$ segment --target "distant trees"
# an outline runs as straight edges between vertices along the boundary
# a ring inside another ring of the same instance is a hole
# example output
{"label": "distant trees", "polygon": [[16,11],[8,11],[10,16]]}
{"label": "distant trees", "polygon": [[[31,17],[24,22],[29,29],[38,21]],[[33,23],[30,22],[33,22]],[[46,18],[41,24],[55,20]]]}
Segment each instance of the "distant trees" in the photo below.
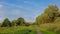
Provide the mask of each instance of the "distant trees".
{"label": "distant trees", "polygon": [[[50,5],[45,9],[44,13],[43,13],[37,17],[36,18],[36,23],[33,23],[34,25],[37,24],[49,23],[58,22],[56,21],[60,20],[58,17],[60,17],[60,13],[59,8],[55,5]],[[24,25],[27,26],[32,25],[32,23],[26,23],[24,19],[24,18],[21,17],[15,20],[11,20],[13,21],[11,23],[8,18],[5,18],[3,22],[2,23],[1,27],[5,27],[18,26]]]}
{"label": "distant trees", "polygon": [[25,22],[24,18],[21,17],[17,19],[17,23],[15,24],[20,25],[24,25],[25,23]]}
{"label": "distant trees", "polygon": [[18,26],[25,25],[25,21],[24,18],[21,17],[16,20],[13,20],[12,22],[12,26]]}
{"label": "distant trees", "polygon": [[2,23],[1,27],[7,27],[16,26],[20,25],[18,26],[25,25],[25,21],[24,18],[21,17],[16,20],[12,20],[12,22],[10,22],[8,18],[5,18],[3,22]]}
{"label": "distant trees", "polygon": [[1,26],[2,27],[11,27],[12,26],[11,23],[8,18],[5,18]]}
{"label": "distant trees", "polygon": [[56,17],[60,16],[60,12],[57,6],[55,5],[49,5],[51,6],[47,6],[49,7],[45,9],[44,13],[43,13],[36,18],[36,24],[48,23],[51,23],[55,21]]}
{"label": "distant trees", "polygon": [[26,21],[25,26],[31,26],[35,24],[31,22],[27,22]]}
{"label": "distant trees", "polygon": [[12,24],[11,22],[12,26],[16,26],[17,24],[16,25],[17,21],[18,20],[12,20]]}

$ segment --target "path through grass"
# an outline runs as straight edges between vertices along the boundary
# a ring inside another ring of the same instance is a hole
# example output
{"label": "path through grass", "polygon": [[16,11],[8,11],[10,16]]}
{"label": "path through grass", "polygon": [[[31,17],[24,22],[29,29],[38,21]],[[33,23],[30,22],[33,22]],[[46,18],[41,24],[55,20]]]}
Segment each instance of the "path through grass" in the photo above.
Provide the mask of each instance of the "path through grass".
{"label": "path through grass", "polygon": [[[36,28],[38,28],[33,26],[28,27],[24,26],[18,26],[16,27],[8,27],[0,28],[0,34],[37,34]],[[56,34],[53,32],[42,29],[39,29],[42,34]]]}

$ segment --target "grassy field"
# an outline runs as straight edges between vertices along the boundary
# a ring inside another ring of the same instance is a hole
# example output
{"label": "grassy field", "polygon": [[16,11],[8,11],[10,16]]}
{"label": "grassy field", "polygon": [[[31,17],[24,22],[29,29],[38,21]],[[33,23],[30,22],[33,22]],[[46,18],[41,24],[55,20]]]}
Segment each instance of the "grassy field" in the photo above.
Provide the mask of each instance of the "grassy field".
{"label": "grassy field", "polygon": [[[16,27],[6,27],[0,28],[0,34],[37,34],[35,27],[33,26],[28,27],[24,26],[18,26]],[[56,34],[53,32],[42,29],[40,29],[40,32],[43,34]]]}
{"label": "grassy field", "polygon": [[11,28],[6,27],[0,28],[0,34],[36,34],[36,32],[34,28],[32,27],[33,28],[24,26],[19,26],[17,27],[9,27]]}
{"label": "grassy field", "polygon": [[43,29],[39,30],[43,33],[41,34],[56,34],[56,33],[49,31]]}

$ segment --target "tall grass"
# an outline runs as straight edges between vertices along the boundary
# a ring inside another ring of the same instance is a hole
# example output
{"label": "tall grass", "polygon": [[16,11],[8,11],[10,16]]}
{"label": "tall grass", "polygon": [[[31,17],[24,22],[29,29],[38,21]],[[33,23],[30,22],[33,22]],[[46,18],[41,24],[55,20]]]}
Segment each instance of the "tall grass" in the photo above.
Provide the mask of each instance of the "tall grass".
{"label": "tall grass", "polygon": [[45,23],[47,24],[42,24],[40,25],[40,29],[44,29],[50,31],[60,34],[60,24],[56,23],[55,24],[53,23]]}
{"label": "tall grass", "polygon": [[6,27],[0,28],[0,34],[36,34],[36,32],[34,28],[32,27],[20,26],[16,26],[18,27]]}

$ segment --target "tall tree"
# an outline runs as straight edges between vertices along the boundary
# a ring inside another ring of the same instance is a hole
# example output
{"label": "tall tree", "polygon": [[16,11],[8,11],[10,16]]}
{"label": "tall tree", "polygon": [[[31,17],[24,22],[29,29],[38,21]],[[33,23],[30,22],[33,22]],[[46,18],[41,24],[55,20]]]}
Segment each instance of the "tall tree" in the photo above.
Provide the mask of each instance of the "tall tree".
{"label": "tall tree", "polygon": [[21,17],[17,19],[17,23],[15,24],[20,25],[21,25],[25,24],[25,20]]}
{"label": "tall tree", "polygon": [[1,26],[2,27],[11,27],[11,23],[8,18],[5,18]]}
{"label": "tall tree", "polygon": [[41,23],[39,24],[44,23],[54,22],[56,16],[59,10],[57,6],[55,5],[49,5],[48,8],[46,8],[43,14],[39,15],[36,19],[36,23],[38,24]]}
{"label": "tall tree", "polygon": [[45,13],[49,15],[48,16],[52,19],[53,22],[54,18],[55,20],[56,14],[59,10],[57,6],[55,5],[49,5],[51,6],[47,6],[49,7],[45,9]]}

